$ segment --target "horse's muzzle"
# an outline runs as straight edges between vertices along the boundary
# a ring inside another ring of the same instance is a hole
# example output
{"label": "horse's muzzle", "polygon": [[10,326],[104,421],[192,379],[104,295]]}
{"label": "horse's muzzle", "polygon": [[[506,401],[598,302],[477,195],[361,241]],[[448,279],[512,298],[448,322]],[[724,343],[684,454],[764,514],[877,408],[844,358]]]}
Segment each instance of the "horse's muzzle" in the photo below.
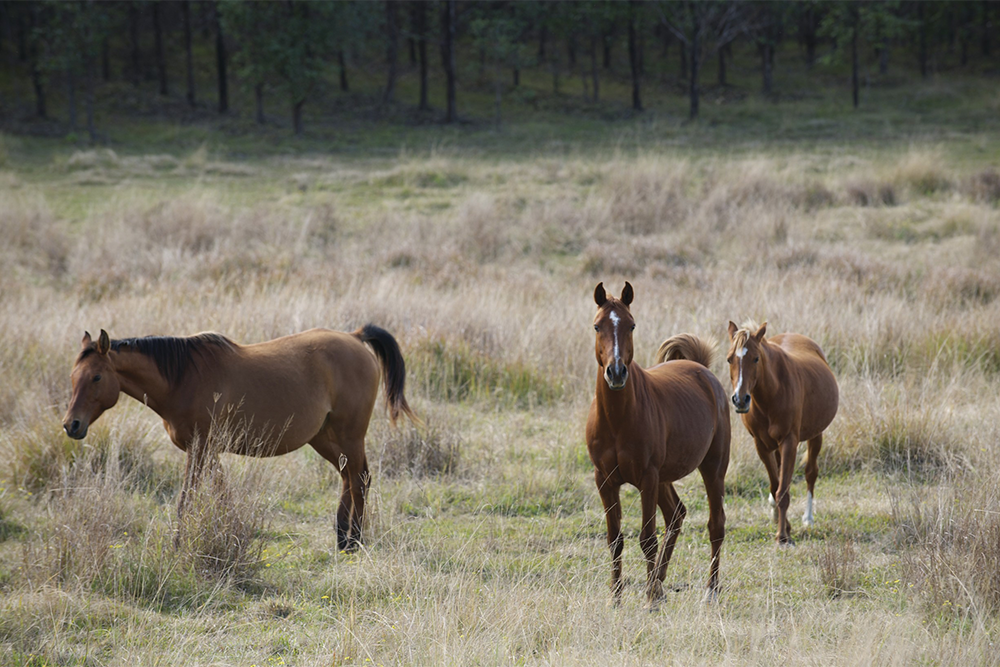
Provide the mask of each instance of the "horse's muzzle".
{"label": "horse's muzzle", "polygon": [[624,388],[628,377],[628,370],[627,366],[619,361],[611,364],[605,369],[604,377],[610,389],[614,391],[619,391]]}
{"label": "horse's muzzle", "polygon": [[63,426],[67,435],[71,438],[79,440],[85,437],[88,429],[86,425],[82,424],[80,420],[74,419],[74,420],[65,422]]}
{"label": "horse's muzzle", "polygon": [[735,411],[739,414],[744,414],[749,411],[751,402],[751,396],[748,394],[743,395],[742,397],[734,393],[731,398],[735,408]]}

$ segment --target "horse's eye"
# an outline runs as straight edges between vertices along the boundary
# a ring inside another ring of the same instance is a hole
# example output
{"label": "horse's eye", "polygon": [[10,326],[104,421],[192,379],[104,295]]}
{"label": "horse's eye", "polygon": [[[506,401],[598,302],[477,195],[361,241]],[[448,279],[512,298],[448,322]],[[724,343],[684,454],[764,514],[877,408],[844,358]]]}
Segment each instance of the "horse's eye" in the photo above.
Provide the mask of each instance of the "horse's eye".
{"label": "horse's eye", "polygon": [[635,328],[635,324],[632,324],[630,330],[634,330]]}
{"label": "horse's eye", "polygon": [[597,331],[599,331],[599,325],[594,324],[594,330]]}
{"label": "horse's eye", "polygon": [[759,361],[759,357],[755,357],[754,359],[754,363],[758,363]]}
{"label": "horse's eye", "polygon": [[102,377],[100,374],[94,376],[93,381],[95,383],[100,381]]}

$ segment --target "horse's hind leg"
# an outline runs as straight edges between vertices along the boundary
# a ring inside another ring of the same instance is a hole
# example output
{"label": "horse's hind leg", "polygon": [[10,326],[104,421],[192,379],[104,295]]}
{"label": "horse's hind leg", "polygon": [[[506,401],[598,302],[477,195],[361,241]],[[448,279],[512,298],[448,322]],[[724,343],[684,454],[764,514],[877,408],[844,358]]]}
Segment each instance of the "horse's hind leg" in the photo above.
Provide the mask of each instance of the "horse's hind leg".
{"label": "horse's hind leg", "polygon": [[665,520],[666,530],[657,560],[657,569],[656,578],[662,583],[665,579],[667,569],[686,514],[686,508],[670,482],[663,482],[660,486],[658,497],[659,506]]}
{"label": "horse's hind leg", "polygon": [[726,518],[724,508],[724,478],[725,468],[720,475],[716,470],[702,471],[703,480],[705,485],[709,507],[708,531],[711,545],[711,555],[710,574],[706,594],[707,599],[713,599],[717,597],[721,550],[725,535],[725,526]]}
{"label": "horse's hind leg", "polygon": [[656,527],[656,514],[660,484],[657,470],[653,470],[644,477],[640,491],[642,515],[642,524],[640,532],[640,545],[647,560],[647,579],[646,594],[648,602],[653,602],[662,596],[662,586],[658,574],[658,561]]}
{"label": "horse's hind leg", "polygon": [[810,527],[814,524],[813,505],[814,493],[814,488],[818,475],[818,458],[822,444],[822,433],[814,438],[808,441],[807,456],[804,466],[805,477],[807,484],[807,490],[806,508],[803,517],[803,522],[805,526]]}
{"label": "horse's hind leg", "polygon": [[338,551],[354,551],[362,542],[362,533],[365,498],[370,477],[364,450],[364,440],[342,447],[326,434],[321,434],[309,441],[314,449],[338,470],[342,479],[342,490],[336,516],[336,526]]}

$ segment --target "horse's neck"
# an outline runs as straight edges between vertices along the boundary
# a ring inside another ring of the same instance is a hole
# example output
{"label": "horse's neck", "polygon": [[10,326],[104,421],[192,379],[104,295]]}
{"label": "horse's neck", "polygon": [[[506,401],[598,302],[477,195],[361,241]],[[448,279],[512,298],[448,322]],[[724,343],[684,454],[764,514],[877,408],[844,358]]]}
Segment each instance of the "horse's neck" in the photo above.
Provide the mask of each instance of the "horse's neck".
{"label": "horse's neck", "polygon": [[762,405],[769,405],[780,391],[779,380],[786,363],[785,354],[781,349],[774,345],[769,345],[761,349],[761,355],[763,363],[760,375],[754,388],[753,395],[755,401]]}
{"label": "horse's neck", "polygon": [[130,351],[112,353],[115,367],[122,393],[144,403],[161,415],[163,407],[167,403],[165,399],[169,390],[169,384],[160,373],[154,361],[142,353]]}
{"label": "horse's neck", "polygon": [[609,418],[616,420],[629,417],[635,412],[637,400],[637,389],[646,382],[645,372],[634,362],[629,368],[629,376],[624,388],[617,391],[611,390],[608,386],[602,371],[598,370],[596,395],[601,412]]}

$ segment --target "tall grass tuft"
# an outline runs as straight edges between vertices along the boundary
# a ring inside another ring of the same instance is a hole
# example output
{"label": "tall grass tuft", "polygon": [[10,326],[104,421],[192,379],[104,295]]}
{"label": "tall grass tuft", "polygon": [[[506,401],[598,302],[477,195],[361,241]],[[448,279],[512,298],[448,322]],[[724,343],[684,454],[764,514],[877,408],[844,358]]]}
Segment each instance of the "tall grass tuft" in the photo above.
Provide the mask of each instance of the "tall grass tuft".
{"label": "tall grass tuft", "polygon": [[414,382],[431,398],[452,402],[474,401],[509,407],[526,408],[554,403],[563,396],[563,388],[560,379],[547,376],[544,371],[517,360],[505,360],[474,349],[464,341],[450,341],[440,337],[428,337],[416,344],[407,354],[408,365],[413,369]]}
{"label": "tall grass tuft", "polygon": [[863,564],[855,549],[849,540],[829,540],[824,544],[817,560],[820,577],[828,596],[834,599],[855,594],[860,590],[862,568]]}

